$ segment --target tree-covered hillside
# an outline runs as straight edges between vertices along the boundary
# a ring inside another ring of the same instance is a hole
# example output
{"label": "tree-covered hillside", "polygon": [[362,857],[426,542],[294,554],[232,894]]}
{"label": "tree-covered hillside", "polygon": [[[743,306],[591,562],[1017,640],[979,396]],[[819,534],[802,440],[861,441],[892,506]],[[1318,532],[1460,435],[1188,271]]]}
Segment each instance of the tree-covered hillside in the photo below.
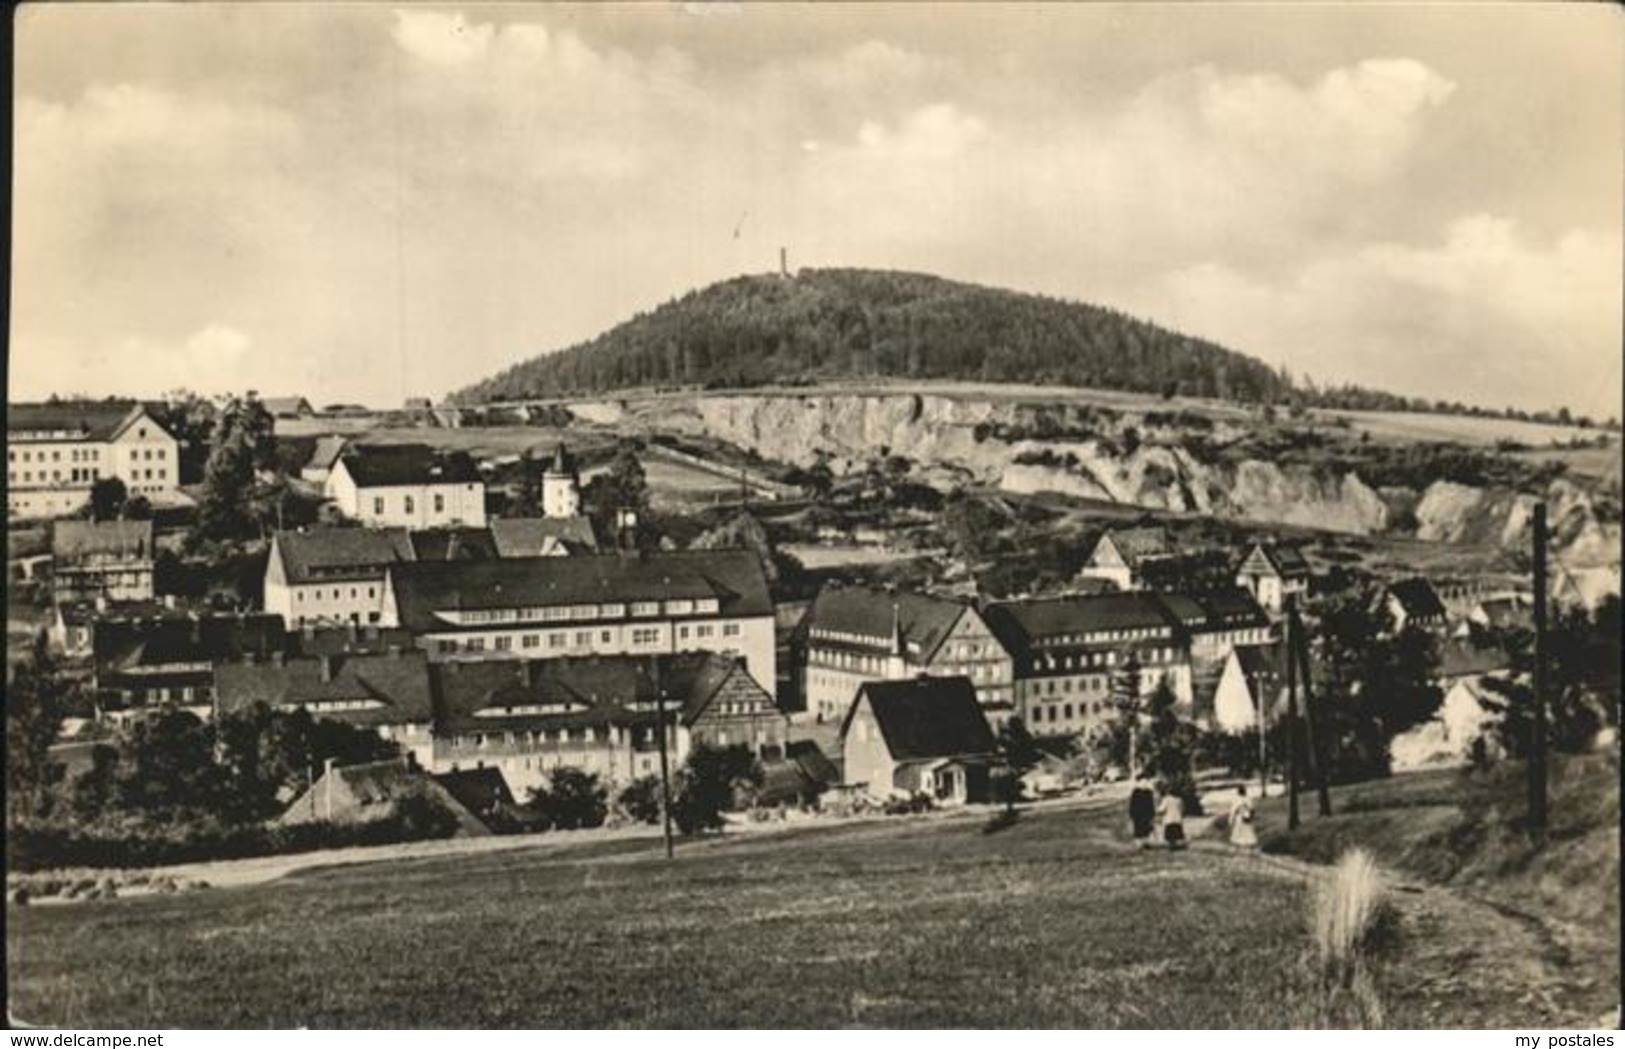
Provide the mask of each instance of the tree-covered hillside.
{"label": "tree-covered hillside", "polygon": [[643,385],[747,386],[823,379],[881,377],[1062,384],[1258,401],[1280,401],[1292,393],[1289,379],[1266,364],[1207,341],[1178,334],[1109,309],[903,272],[830,269],[804,270],[789,280],[775,275],[744,276],[712,285],[635,317],[588,342],[530,359],[452,396],[459,403],[594,392]]}

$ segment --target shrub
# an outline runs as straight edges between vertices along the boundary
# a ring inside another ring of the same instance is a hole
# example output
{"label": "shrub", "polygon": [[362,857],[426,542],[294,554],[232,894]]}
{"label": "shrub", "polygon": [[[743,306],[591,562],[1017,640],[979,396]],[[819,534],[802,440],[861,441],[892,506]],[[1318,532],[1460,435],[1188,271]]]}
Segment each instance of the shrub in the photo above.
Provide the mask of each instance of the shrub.
{"label": "shrub", "polygon": [[617,805],[626,817],[636,822],[648,824],[659,823],[661,816],[661,787],[659,777],[645,776],[632,781],[617,797]]}
{"label": "shrub", "polygon": [[534,791],[534,807],[554,829],[578,829],[596,827],[602,825],[608,813],[607,790],[600,784],[597,776],[576,768],[567,766],[554,769],[550,775],[548,787]]}

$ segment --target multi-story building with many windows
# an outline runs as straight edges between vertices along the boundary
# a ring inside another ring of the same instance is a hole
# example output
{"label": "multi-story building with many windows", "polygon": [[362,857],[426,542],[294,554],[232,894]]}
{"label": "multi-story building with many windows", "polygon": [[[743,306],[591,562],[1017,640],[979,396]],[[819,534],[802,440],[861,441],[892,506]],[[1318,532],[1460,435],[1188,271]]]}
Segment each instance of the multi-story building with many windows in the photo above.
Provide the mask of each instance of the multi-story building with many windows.
{"label": "multi-story building with many windows", "polygon": [[440,454],[426,445],[351,446],[334,462],[325,484],[325,493],[345,516],[371,527],[402,527],[420,529],[454,526],[482,526],[486,523],[485,486],[474,463],[466,453]]}
{"label": "multi-story building with many windows", "polygon": [[92,486],[104,477],[122,480],[129,495],[140,495],[159,505],[179,501],[178,442],[155,418],[145,405],[128,401],[64,402],[7,405],[8,514],[27,519],[70,515],[87,504]]}
{"label": "multi-story building with many windows", "polygon": [[1188,709],[1192,700],[1188,639],[1181,634],[1179,621],[1153,592],[1139,592],[1059,597],[993,604],[986,610],[987,623],[1012,655],[1017,711],[1034,733],[1043,735],[1086,734],[1101,729],[1116,716],[1112,682],[1131,662],[1139,668],[1139,693],[1147,697],[1165,682],[1181,705]]}
{"label": "multi-story building with many windows", "polygon": [[478,561],[415,562],[390,566],[385,581],[384,624],[408,629],[432,661],[553,658],[589,655],[655,655],[663,652],[708,651],[743,656],[751,676],[771,691],[776,683],[774,609],[761,563],[753,551],[711,550],[619,556],[539,557]]}
{"label": "multi-story building with many windows", "polygon": [[891,592],[862,587],[825,586],[812,602],[797,632],[796,645],[804,654],[804,689],[807,715],[820,722],[840,722],[864,682],[929,676],[963,676],[971,681],[989,719],[998,724],[1014,710],[1014,688],[1010,655],[973,606],[920,594]]}

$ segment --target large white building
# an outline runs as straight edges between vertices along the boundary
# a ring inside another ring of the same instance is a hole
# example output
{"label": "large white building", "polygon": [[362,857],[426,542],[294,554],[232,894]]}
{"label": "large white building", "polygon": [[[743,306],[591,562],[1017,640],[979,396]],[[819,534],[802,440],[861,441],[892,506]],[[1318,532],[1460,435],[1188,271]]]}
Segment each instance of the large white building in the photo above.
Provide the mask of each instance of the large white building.
{"label": "large white building", "polygon": [[485,486],[472,459],[465,453],[440,454],[425,445],[350,446],[334,463],[326,481],[325,494],[345,516],[371,527],[399,527],[422,529],[456,526],[482,527],[486,524]]}
{"label": "large white building", "polygon": [[67,402],[7,405],[8,515],[21,518],[69,516],[87,503],[92,486],[102,478],[116,478],[124,482],[128,496],[140,495],[157,505],[180,501],[178,442],[142,404],[127,401]]}
{"label": "large white building", "polygon": [[777,681],[774,607],[759,558],[749,550],[713,550],[626,556],[536,557],[494,560],[414,562],[390,566],[385,581],[384,625],[405,627],[434,662],[711,651],[742,656],[752,677],[771,690]]}

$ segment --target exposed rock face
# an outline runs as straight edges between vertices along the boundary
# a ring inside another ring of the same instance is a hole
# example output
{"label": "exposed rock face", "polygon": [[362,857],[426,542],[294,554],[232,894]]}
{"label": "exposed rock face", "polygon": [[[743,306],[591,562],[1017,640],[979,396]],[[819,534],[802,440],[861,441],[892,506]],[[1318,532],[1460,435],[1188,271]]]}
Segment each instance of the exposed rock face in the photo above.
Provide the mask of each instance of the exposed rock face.
{"label": "exposed rock face", "polygon": [[[581,401],[568,406],[582,420],[627,428],[715,437],[774,460],[807,466],[826,453],[839,473],[884,455],[904,456],[919,465],[926,483],[963,477],[1018,493],[1050,491],[1125,504],[1367,534],[1409,526],[1412,513],[1420,539],[1517,547],[1527,544],[1534,497],[1502,489],[1484,489],[1440,481],[1420,493],[1394,487],[1379,493],[1352,472],[1248,460],[1233,466],[1199,462],[1176,440],[1161,443],[1143,411],[1108,411],[1093,417],[1083,410],[936,394],[807,393],[720,394],[635,401]],[[1558,479],[1547,494],[1554,544],[1576,565],[1618,565],[1620,526],[1598,522],[1588,493],[1573,482]],[[1053,438],[997,435],[1030,433],[1044,414],[1061,417],[1065,431]]]}

